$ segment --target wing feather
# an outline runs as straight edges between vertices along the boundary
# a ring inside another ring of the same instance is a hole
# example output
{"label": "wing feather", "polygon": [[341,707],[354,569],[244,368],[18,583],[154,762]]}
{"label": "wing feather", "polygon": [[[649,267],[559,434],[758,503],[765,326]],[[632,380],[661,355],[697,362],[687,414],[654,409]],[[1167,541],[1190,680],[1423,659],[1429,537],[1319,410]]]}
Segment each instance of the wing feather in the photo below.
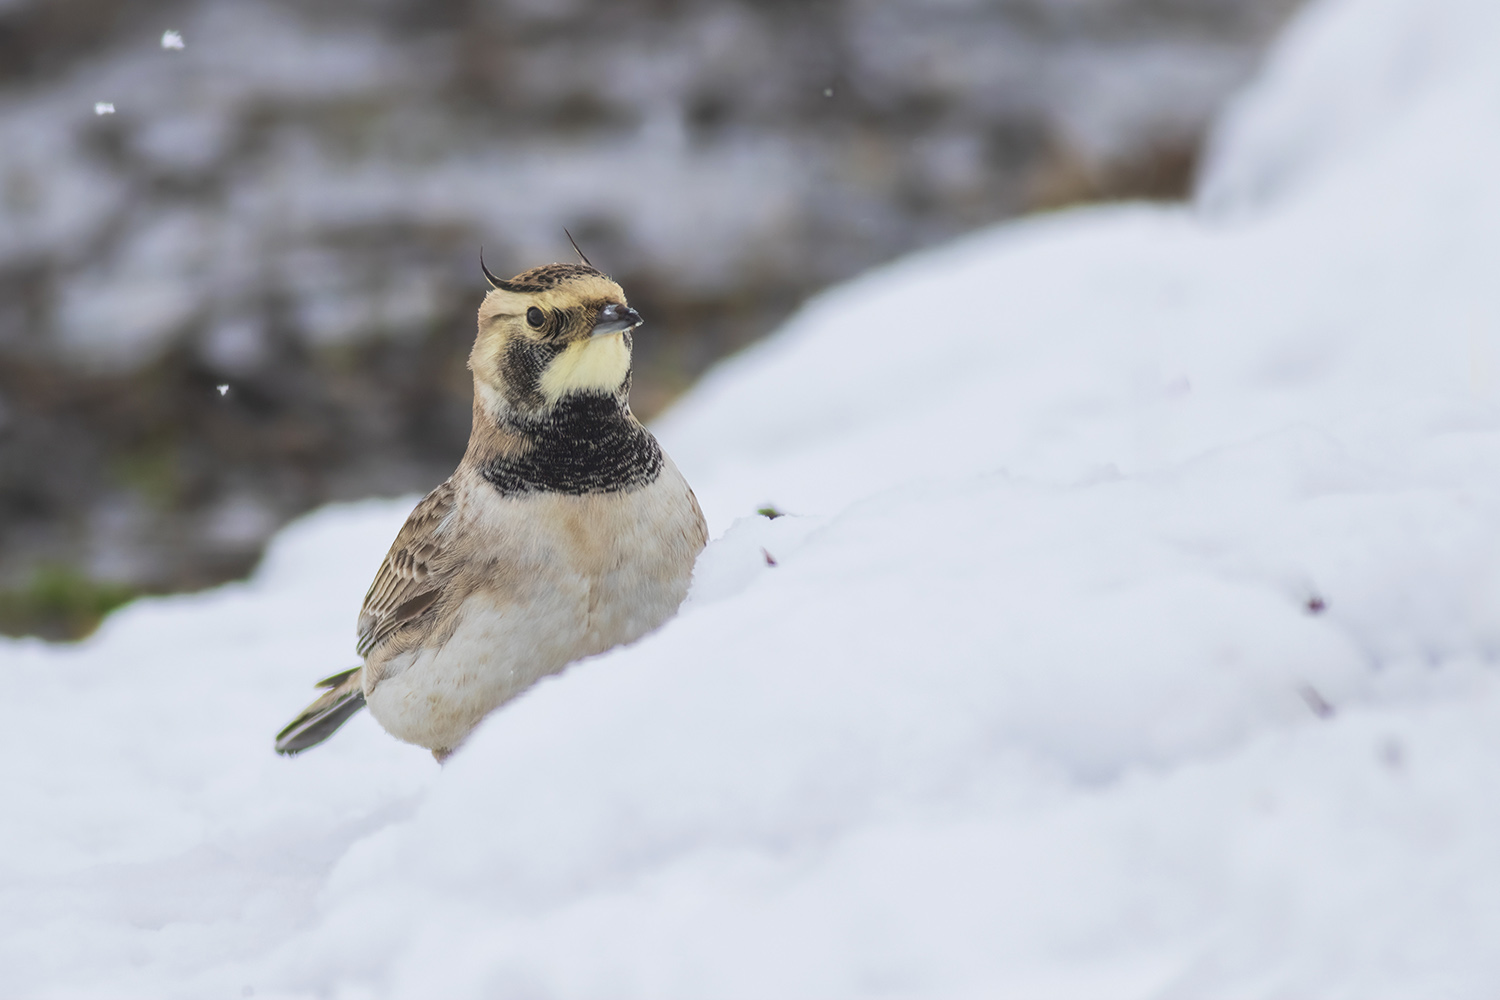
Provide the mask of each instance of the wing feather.
{"label": "wing feather", "polygon": [[396,630],[414,621],[435,604],[454,575],[455,561],[446,557],[444,542],[446,523],[456,508],[456,491],[451,482],[445,482],[421,501],[400,530],[367,593],[359,618],[357,652],[366,657]]}

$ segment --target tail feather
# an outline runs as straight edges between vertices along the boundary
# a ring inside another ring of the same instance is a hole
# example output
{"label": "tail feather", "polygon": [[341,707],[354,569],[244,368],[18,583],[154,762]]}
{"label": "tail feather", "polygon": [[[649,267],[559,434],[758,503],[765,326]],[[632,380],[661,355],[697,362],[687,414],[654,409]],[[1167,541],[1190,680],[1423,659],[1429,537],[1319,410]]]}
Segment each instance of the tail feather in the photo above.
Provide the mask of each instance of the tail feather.
{"label": "tail feather", "polygon": [[336,730],[365,704],[360,668],[356,667],[318,682],[317,687],[330,689],[315,701],[276,736],[275,751],[283,755],[294,755],[319,744],[331,736]]}
{"label": "tail feather", "polygon": [[328,689],[337,687],[350,679],[351,676],[361,671],[362,667],[357,666],[318,681],[314,686],[318,689]]}

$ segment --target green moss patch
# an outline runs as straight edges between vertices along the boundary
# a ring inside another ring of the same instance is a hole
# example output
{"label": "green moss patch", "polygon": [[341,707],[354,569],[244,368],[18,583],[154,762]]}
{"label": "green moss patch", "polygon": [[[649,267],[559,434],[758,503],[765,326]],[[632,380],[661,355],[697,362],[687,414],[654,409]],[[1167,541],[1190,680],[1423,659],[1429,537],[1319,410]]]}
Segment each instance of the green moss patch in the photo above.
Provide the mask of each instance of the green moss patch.
{"label": "green moss patch", "polygon": [[37,570],[27,586],[0,591],[0,633],[13,636],[33,635],[52,640],[79,640],[92,633],[108,613],[138,595],[138,590],[123,584],[96,581],[69,567],[47,566]]}

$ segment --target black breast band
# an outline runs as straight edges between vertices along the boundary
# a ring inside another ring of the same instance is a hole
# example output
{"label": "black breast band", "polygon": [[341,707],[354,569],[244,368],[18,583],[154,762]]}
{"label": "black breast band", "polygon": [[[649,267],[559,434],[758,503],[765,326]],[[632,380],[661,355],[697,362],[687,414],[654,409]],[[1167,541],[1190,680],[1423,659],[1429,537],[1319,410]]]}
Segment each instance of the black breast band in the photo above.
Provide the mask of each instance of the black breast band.
{"label": "black breast band", "polygon": [[658,443],[613,395],[581,394],[564,397],[545,417],[513,419],[510,426],[532,445],[524,454],[514,458],[493,458],[480,469],[483,477],[505,495],[545,492],[570,494],[609,493],[639,488],[658,479],[665,459]]}

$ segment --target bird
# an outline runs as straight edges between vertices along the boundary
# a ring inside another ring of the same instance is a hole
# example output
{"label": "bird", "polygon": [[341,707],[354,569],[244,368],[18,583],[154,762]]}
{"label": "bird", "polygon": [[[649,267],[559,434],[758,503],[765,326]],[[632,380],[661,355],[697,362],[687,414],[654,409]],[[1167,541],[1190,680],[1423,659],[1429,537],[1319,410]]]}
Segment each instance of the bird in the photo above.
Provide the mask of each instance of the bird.
{"label": "bird", "polygon": [[643,320],[616,283],[579,253],[583,263],[546,263],[504,281],[479,262],[490,287],[478,310],[478,331],[468,362],[473,378],[472,426],[468,446],[454,473],[419,502],[400,529],[364,599],[358,619],[356,650],[363,664],[317,682],[325,692],[276,736],[275,751],[289,756],[317,746],[364,706],[393,737],[429,749],[441,764],[489,713],[574,661],[635,641],[672,618],[687,594],[696,557],[707,543],[707,525],[695,495],[680,471],[630,409],[633,333]]}

